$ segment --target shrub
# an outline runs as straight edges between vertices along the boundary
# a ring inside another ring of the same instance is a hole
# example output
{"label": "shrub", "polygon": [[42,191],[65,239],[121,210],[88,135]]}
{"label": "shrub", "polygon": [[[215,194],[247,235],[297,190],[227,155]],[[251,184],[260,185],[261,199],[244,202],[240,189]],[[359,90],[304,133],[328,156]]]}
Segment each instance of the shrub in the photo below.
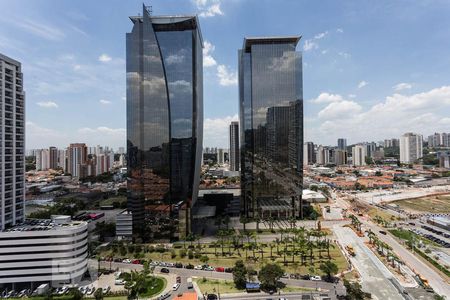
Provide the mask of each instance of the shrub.
{"label": "shrub", "polygon": [[171,257],[172,259],[176,258],[177,255],[176,254],[175,250],[171,250]]}
{"label": "shrub", "polygon": [[179,252],[179,256],[182,258],[186,257],[187,253],[188,252],[184,249],[181,249]]}
{"label": "shrub", "polygon": [[191,250],[189,250],[188,253],[188,257],[189,259],[193,259],[194,257],[193,251]]}

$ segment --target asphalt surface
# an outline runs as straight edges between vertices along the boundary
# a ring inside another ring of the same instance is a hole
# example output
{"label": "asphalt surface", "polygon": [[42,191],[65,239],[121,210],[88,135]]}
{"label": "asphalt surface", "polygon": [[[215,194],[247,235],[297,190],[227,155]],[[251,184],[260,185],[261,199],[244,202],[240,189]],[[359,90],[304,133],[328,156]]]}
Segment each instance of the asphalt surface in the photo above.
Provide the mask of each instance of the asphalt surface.
{"label": "asphalt surface", "polygon": [[[181,276],[181,283],[180,287],[177,291],[173,291],[171,297],[167,299],[173,299],[180,293],[187,291],[187,278],[192,277],[228,280],[232,280],[233,278],[231,273],[198,270],[179,268],[167,268],[170,270],[170,274],[175,274]],[[342,283],[335,284],[322,281],[299,280],[282,278],[281,281],[289,286],[310,288],[315,289],[319,289],[321,294],[328,294],[331,299],[336,299],[336,294],[342,294],[344,290]],[[111,262],[100,262],[101,268],[124,271],[131,270],[142,270],[144,266],[131,264]],[[252,298],[254,295],[245,293],[239,295],[221,296],[222,299],[247,299],[242,296],[249,297],[248,299],[270,299],[271,295],[267,294],[263,295],[259,294],[255,295],[256,298]],[[302,293],[287,293],[283,295],[289,299],[302,299],[301,297]],[[156,267],[153,274],[161,274],[161,267]],[[174,282],[168,282],[171,288]],[[311,294],[311,292],[304,292],[307,294]],[[277,299],[278,295],[272,298]],[[317,294],[317,292],[313,292],[312,294]],[[257,298],[263,296],[265,298]]]}
{"label": "asphalt surface", "polygon": [[371,293],[373,299],[384,300],[403,300],[403,297],[398,290],[392,283],[393,276],[390,272],[376,256],[350,228],[336,226],[332,228],[342,246],[352,245],[355,251],[356,255],[355,257],[349,257],[352,263],[361,275],[361,282],[363,290]]}
{"label": "asphalt surface", "polygon": [[[428,280],[430,285],[434,290],[437,294],[445,296],[450,297],[450,284],[437,273],[434,269],[429,266],[419,258],[417,257],[398,242],[389,234],[385,235],[381,234],[377,234],[378,238],[389,245],[393,248],[393,252],[405,262],[405,264],[416,272],[419,273]],[[364,225],[368,227],[373,231],[377,233],[383,229],[370,222],[361,219]]]}

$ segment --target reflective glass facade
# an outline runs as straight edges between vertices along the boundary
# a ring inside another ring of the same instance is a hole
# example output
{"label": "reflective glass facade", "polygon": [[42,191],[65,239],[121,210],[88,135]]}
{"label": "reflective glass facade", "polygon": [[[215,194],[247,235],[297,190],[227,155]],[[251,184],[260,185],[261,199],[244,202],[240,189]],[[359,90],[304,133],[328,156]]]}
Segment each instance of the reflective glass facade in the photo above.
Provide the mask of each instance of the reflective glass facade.
{"label": "reflective glass facade", "polygon": [[277,37],[273,38],[245,38],[243,49],[239,50],[239,81],[241,140],[241,206],[242,214],[248,217],[263,217],[261,203],[272,204],[285,204],[292,207],[293,211],[292,215],[301,216],[301,209],[303,142],[303,117],[302,62],[301,53],[295,50],[300,37]]}
{"label": "reflective glass facade", "polygon": [[133,216],[133,235],[147,240],[183,237],[190,230],[190,208],[197,199],[201,157],[203,120],[202,59],[202,42],[197,17],[165,17],[151,16],[144,6],[143,17],[130,17],[134,25],[131,33],[127,33],[127,133],[128,167],[128,204]]}

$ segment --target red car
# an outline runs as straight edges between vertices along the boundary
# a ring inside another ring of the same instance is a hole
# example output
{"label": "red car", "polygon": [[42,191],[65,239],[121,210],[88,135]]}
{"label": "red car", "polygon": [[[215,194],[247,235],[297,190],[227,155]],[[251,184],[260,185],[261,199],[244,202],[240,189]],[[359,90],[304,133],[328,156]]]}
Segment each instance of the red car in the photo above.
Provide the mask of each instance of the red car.
{"label": "red car", "polygon": [[134,260],[133,259],[132,264],[140,264],[141,263],[140,260],[136,260],[138,259]]}
{"label": "red car", "polygon": [[225,268],[223,267],[216,267],[215,270],[217,272],[225,272]]}

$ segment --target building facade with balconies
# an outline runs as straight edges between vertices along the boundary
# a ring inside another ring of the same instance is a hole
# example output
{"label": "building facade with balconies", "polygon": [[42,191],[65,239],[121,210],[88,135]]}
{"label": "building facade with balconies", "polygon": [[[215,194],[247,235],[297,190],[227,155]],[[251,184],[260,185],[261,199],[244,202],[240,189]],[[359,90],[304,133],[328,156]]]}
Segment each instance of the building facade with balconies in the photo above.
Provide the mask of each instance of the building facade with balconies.
{"label": "building facade with balconies", "polygon": [[24,160],[25,110],[25,94],[23,90],[23,75],[21,71],[21,63],[4,55],[0,54],[0,231],[19,223],[24,220],[24,203],[25,187],[24,180],[25,164]]}

